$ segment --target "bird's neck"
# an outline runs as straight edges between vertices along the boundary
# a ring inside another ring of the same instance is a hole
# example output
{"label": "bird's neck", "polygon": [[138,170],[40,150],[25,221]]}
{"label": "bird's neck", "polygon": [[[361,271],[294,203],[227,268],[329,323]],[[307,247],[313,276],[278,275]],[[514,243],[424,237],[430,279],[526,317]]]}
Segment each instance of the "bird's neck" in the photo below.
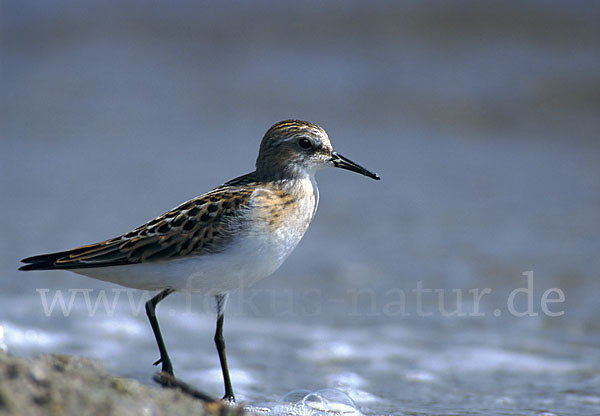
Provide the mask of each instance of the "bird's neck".
{"label": "bird's neck", "polygon": [[257,168],[255,172],[256,177],[261,181],[277,183],[282,187],[293,186],[298,182],[307,181],[313,182],[315,172],[296,165],[288,165],[290,164],[282,166],[270,166],[267,168],[263,166]]}

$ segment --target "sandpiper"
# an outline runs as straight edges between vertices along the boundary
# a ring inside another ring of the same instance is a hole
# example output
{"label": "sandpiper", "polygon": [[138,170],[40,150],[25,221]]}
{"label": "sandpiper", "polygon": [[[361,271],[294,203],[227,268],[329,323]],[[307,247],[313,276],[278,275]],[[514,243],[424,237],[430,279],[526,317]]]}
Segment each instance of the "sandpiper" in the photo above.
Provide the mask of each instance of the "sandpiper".
{"label": "sandpiper", "polygon": [[379,180],[378,176],[334,151],[326,133],[321,127],[307,121],[285,120],[270,127],[262,139],[255,171],[231,180],[207,193],[188,201],[123,235],[100,242],[65,251],[33,256],[22,260],[25,264],[19,270],[44,270],[65,269],[82,275],[132,288],[160,291],[146,303],[146,310],[161,356],[154,364],[162,363],[162,373],[174,381],[173,367],[160,331],[155,311],[157,304],[168,295],[177,291],[202,292],[215,296],[217,313],[216,331],[214,338],[222,369],[225,391],[224,400],[235,401],[234,394],[228,370],[223,333],[224,310],[229,292],[237,288],[246,287],[275,272],[298,244],[315,215],[319,199],[319,193],[314,177],[316,171],[325,167],[336,167],[349,170]]}

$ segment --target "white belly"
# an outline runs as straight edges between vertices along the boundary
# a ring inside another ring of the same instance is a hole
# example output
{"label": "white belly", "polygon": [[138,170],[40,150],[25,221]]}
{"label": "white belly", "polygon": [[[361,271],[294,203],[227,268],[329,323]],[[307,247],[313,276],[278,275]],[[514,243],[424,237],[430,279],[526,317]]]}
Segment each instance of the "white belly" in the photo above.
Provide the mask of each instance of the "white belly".
{"label": "white belly", "polygon": [[76,273],[101,280],[115,283],[128,287],[147,290],[159,290],[170,288],[180,291],[200,292],[213,294],[227,292],[237,288],[247,287],[275,272],[298,244],[303,235],[284,235],[278,231],[275,233],[251,233],[235,240],[229,248],[222,252],[170,261],[72,270]]}

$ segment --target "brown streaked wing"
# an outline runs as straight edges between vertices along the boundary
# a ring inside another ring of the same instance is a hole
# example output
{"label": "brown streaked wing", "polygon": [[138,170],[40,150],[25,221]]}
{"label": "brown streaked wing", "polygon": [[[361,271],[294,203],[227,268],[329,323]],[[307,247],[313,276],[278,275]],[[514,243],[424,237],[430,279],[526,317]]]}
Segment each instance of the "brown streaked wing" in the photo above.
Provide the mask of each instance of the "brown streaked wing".
{"label": "brown streaked wing", "polygon": [[232,220],[240,215],[248,205],[254,189],[246,184],[253,182],[245,175],[192,200],[188,201],[122,236],[94,244],[66,251],[30,257],[21,261],[29,264],[22,266],[22,270],[51,269],[70,269],[112,266],[169,260],[194,255],[200,255],[222,251],[235,235],[236,227],[232,225]]}

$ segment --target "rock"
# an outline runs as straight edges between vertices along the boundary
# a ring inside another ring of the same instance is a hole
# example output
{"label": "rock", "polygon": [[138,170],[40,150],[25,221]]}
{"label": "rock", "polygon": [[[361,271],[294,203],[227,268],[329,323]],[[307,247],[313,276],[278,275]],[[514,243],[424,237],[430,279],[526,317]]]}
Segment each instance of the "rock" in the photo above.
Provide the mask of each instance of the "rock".
{"label": "rock", "polygon": [[9,356],[0,351],[0,415],[56,416],[69,415],[85,416],[136,415],[161,416],[191,415],[210,416],[242,415],[249,414],[240,406],[231,406],[220,401],[202,400],[190,396],[177,389],[163,388],[159,386],[144,385],[134,380],[108,375],[99,363],[85,358],[62,355],[46,355],[28,359]]}

